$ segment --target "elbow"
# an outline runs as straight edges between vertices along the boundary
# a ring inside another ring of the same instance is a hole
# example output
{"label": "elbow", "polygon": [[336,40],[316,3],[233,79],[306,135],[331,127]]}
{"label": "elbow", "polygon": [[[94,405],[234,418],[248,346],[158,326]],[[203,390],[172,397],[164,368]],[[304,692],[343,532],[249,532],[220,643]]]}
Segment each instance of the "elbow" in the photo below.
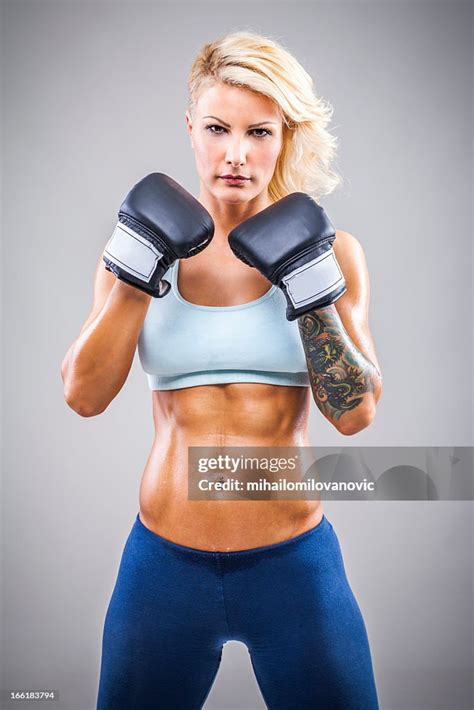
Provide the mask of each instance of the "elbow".
{"label": "elbow", "polygon": [[102,413],[104,409],[99,410],[95,410],[89,409],[86,407],[79,407],[75,409],[75,410],[77,414],[82,417],[86,417],[87,418],[97,416]]}
{"label": "elbow", "polygon": [[345,413],[335,425],[340,434],[347,436],[353,436],[369,426],[372,422],[375,416],[375,403],[373,406],[365,407],[363,411],[359,411],[355,413],[358,410],[354,410],[354,413]]}
{"label": "elbow", "polygon": [[64,399],[69,408],[82,417],[92,417],[101,414],[107,407],[109,403],[104,406],[100,407],[86,400],[84,394],[87,388],[78,382],[78,378],[68,373],[67,358],[65,358],[61,366],[61,377],[63,385],[63,391]]}
{"label": "elbow", "polygon": [[382,376],[379,374],[371,397],[367,399],[353,411],[347,412],[343,415],[339,421],[334,423],[335,426],[340,433],[346,436],[351,436],[360,432],[370,426],[376,415],[376,408],[382,393],[383,388],[382,381]]}
{"label": "elbow", "polygon": [[106,407],[99,408],[95,406],[91,406],[91,404],[82,400],[75,394],[71,392],[65,387],[64,394],[64,398],[67,405],[76,413],[80,416],[89,418],[100,414],[105,411]]}

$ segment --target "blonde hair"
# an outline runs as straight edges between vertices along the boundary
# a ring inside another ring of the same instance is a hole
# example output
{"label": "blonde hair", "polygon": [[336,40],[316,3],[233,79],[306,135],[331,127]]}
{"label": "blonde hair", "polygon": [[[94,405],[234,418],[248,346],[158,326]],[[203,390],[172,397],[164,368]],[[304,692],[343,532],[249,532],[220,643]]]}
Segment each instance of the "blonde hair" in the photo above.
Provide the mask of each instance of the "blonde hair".
{"label": "blonde hair", "polygon": [[269,194],[272,200],[277,200],[292,192],[300,191],[310,194],[317,199],[332,192],[341,181],[341,177],[330,168],[336,156],[337,140],[326,128],[332,117],[333,110],[330,104],[321,97],[316,96],[313,89],[313,80],[297,60],[281,45],[272,39],[249,31],[236,31],[203,46],[192,64],[188,80],[189,98],[189,109],[192,116],[201,91],[218,82],[249,89],[267,96],[278,105],[283,121],[283,144],[269,188]]}

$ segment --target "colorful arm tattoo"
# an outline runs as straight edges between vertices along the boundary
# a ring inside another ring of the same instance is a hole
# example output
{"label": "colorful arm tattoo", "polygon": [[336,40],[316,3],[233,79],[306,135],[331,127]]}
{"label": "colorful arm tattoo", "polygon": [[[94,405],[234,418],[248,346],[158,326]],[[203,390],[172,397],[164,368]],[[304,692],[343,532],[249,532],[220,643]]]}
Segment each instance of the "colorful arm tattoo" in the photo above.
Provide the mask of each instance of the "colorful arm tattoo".
{"label": "colorful arm tattoo", "polygon": [[380,376],[376,367],[357,349],[347,333],[336,309],[333,305],[327,308],[313,311],[297,318],[305,353],[312,390],[317,406],[328,419],[339,420],[344,413],[355,408],[363,402],[364,394],[374,392],[375,379]]}

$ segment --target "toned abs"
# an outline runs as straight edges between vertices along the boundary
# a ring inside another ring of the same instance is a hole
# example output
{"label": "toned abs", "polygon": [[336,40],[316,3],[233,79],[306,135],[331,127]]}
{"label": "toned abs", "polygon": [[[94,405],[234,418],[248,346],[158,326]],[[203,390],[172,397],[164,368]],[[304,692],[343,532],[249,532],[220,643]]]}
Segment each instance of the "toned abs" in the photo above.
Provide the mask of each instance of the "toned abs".
{"label": "toned abs", "polygon": [[323,514],[321,502],[316,500],[188,500],[188,446],[309,446],[307,426],[311,396],[309,388],[247,383],[232,383],[153,392],[153,410],[155,437],[142,479],[140,490],[140,517],[144,525],[161,536],[179,544],[210,551],[233,551],[272,544],[291,538],[317,525]]}

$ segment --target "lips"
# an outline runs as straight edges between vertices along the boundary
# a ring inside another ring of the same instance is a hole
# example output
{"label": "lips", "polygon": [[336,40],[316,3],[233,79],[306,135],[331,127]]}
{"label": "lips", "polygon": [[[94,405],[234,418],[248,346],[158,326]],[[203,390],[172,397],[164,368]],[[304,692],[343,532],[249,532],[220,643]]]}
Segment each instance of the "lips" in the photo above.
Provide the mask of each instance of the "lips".
{"label": "lips", "polygon": [[239,185],[237,184],[242,184],[246,182],[251,179],[244,176],[240,176],[224,175],[225,176],[220,176],[220,180],[221,179],[228,184]]}

